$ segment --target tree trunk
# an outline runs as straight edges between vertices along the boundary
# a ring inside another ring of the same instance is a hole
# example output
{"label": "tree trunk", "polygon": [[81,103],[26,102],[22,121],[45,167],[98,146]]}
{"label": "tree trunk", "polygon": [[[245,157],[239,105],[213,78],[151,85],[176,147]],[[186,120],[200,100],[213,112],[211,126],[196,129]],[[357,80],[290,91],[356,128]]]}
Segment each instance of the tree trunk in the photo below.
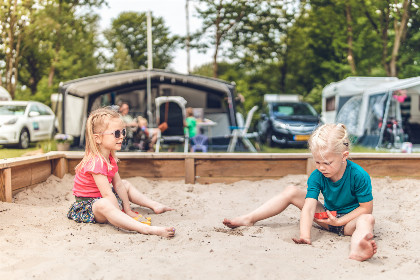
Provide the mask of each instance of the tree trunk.
{"label": "tree trunk", "polygon": [[397,64],[399,49],[401,45],[402,40],[406,30],[409,17],[409,9],[411,5],[411,0],[405,0],[403,4],[403,12],[400,24],[395,18],[394,21],[394,26],[395,36],[393,48],[389,65],[390,71],[390,76],[395,77],[397,76]]}
{"label": "tree trunk", "polygon": [[220,48],[221,36],[220,24],[221,22],[221,17],[222,1],[221,1],[217,9],[217,15],[215,25],[216,29],[215,34],[216,38],[215,43],[215,50],[213,58],[213,77],[216,78],[218,77],[218,65],[217,61],[219,46]]}
{"label": "tree trunk", "polygon": [[54,53],[54,58],[50,67],[50,69],[48,79],[48,86],[50,89],[53,85],[53,83],[55,72],[56,66],[58,62],[59,58],[59,52],[61,48],[61,40],[60,42],[61,36],[61,25],[60,21],[62,12],[62,0],[59,1],[58,14],[57,32],[56,35],[56,41]]}
{"label": "tree trunk", "polygon": [[353,46],[353,38],[352,27],[351,8],[347,3],[346,8],[346,12],[347,32],[347,42],[348,46],[347,57],[348,62],[351,68],[352,75],[356,75],[356,67],[354,59]]}

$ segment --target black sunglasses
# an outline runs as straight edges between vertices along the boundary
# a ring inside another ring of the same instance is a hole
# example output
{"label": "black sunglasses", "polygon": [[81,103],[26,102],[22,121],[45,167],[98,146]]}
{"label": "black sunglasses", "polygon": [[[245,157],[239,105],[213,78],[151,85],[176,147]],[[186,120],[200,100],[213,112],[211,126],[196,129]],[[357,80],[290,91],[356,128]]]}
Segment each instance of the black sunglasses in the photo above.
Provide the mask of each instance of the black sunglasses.
{"label": "black sunglasses", "polygon": [[104,132],[100,134],[106,135],[109,134],[109,135],[113,134],[116,139],[118,139],[122,136],[125,137],[126,135],[126,130],[125,128],[121,130],[116,130],[112,132]]}

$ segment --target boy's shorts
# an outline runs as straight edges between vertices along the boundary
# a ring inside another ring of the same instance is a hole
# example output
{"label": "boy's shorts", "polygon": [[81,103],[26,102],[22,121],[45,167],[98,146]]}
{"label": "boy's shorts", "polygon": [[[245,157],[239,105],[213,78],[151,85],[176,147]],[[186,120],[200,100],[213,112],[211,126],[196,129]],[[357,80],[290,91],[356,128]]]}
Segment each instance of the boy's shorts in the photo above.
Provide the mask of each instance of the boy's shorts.
{"label": "boy's shorts", "polygon": [[[344,227],[345,225],[340,226],[336,226],[328,225],[328,231],[338,234],[340,236],[344,236]],[[347,214],[341,214],[337,213],[336,218],[339,218]],[[327,210],[324,205],[324,210],[327,211]]]}

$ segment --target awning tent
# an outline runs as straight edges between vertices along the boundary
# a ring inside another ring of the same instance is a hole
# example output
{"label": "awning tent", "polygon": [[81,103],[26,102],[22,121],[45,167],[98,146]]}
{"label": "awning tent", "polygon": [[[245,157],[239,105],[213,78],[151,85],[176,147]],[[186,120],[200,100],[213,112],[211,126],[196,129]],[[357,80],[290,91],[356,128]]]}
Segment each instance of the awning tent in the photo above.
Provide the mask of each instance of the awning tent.
{"label": "awning tent", "polygon": [[[323,107],[323,121],[327,123],[338,122],[342,122],[347,123],[350,133],[359,138],[362,143],[371,146],[378,146],[382,145],[386,123],[390,119],[394,119],[401,127],[403,124],[403,118],[408,115],[411,123],[420,123],[419,101],[420,87],[420,77],[404,79],[381,77],[374,78],[364,77],[351,77],[339,82],[333,83],[324,88],[322,97]],[[393,96],[402,92],[408,97],[405,101],[399,102]],[[403,117],[401,111],[401,107],[403,107]],[[384,123],[378,125],[379,121]]]}
{"label": "awning tent", "polygon": [[[204,116],[220,124],[212,131],[213,137],[220,137],[230,133],[230,126],[236,126],[235,109],[235,84],[221,80],[205,77],[175,73],[167,71],[153,69],[155,70],[135,70],[116,72],[92,76],[66,82],[61,84],[59,91],[63,96],[62,111],[62,132],[83,138],[84,132],[84,124],[90,111],[102,106],[116,104],[120,101],[131,101],[130,107],[136,114],[147,117],[147,111],[151,112],[150,116],[155,116],[155,98],[161,96],[183,96],[187,101],[187,107],[204,108]],[[151,85],[151,109],[147,102],[147,82],[149,78]],[[155,120],[149,118],[149,123],[153,125]]]}

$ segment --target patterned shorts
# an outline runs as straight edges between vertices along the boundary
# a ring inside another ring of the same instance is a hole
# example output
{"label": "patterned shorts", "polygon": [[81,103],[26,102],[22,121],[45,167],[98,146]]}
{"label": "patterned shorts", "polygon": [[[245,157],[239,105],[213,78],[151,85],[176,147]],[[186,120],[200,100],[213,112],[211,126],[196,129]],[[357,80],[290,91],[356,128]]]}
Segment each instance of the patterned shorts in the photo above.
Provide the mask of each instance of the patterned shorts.
{"label": "patterned shorts", "polygon": [[[96,223],[93,212],[92,207],[93,203],[102,198],[103,197],[75,197],[77,201],[73,203],[69,210],[67,215],[68,219],[71,219],[79,223],[83,222],[84,223]],[[112,190],[116,197],[120,208],[122,208],[122,201],[119,197],[117,193],[115,191],[113,187]]]}

